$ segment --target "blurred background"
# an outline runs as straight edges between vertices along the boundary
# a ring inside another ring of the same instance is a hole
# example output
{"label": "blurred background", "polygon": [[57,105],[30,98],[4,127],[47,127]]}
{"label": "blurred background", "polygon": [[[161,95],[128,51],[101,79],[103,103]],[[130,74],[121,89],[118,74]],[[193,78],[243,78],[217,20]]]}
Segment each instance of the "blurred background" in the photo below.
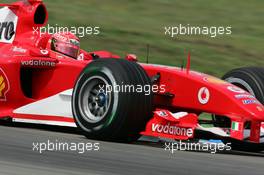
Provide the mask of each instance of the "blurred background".
{"label": "blurred background", "polygon": [[[181,0],[44,0],[47,6],[49,13],[49,24],[63,26],[100,26],[100,35],[89,35],[81,39],[81,44],[82,48],[88,51],[99,50],[108,50],[119,55],[123,56],[128,53],[133,53],[137,55],[140,61],[145,62],[147,53],[147,44],[150,44],[150,49],[149,62],[154,63],[176,66],[180,66],[186,57],[187,51],[191,51],[192,57],[192,69],[221,77],[227,71],[237,67],[248,66],[264,66],[264,4],[264,0],[220,0],[216,1],[208,0],[191,0],[187,1]],[[172,38],[164,34],[164,26],[177,26],[180,24],[194,26],[217,26],[232,27],[232,35],[220,35],[214,38],[203,35],[191,35],[179,36]],[[1,0],[0,3],[9,2],[15,2],[12,0]]]}

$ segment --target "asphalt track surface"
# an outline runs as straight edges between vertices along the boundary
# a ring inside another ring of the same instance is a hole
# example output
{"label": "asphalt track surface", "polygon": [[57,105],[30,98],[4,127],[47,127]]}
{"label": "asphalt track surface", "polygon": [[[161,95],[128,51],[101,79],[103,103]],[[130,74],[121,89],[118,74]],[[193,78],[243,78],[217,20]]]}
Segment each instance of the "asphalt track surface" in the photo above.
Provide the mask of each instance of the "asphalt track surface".
{"label": "asphalt track surface", "polygon": [[79,154],[76,152],[45,152],[41,154],[33,150],[33,142],[47,142],[47,140],[55,141],[57,139],[64,142],[98,142],[96,141],[87,139],[73,130],[61,132],[61,128],[34,127],[26,125],[5,126],[0,124],[0,174],[9,175],[61,175],[72,174],[76,175],[83,174],[129,174],[133,175],[138,174],[162,174],[167,175],[172,174],[176,174],[180,175],[184,174],[207,175],[207,174],[218,175],[228,174],[237,175],[246,174],[244,175],[264,174],[264,154],[260,153],[248,153],[234,152],[213,154],[202,152],[196,152],[178,151],[173,154],[165,151],[162,144],[139,142],[132,144],[125,144],[105,142],[100,142],[100,150],[87,152],[83,154]]}

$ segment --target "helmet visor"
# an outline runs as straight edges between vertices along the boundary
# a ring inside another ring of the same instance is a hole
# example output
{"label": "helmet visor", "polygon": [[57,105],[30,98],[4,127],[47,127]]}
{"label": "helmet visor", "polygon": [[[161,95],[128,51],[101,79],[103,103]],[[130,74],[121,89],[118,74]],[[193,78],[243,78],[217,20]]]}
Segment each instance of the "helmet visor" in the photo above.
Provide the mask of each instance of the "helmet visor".
{"label": "helmet visor", "polygon": [[55,38],[52,42],[52,50],[74,58],[77,59],[77,58],[79,54],[80,46],[79,41],[75,40],[74,41],[74,42],[70,40],[70,43],[61,41],[57,41]]}

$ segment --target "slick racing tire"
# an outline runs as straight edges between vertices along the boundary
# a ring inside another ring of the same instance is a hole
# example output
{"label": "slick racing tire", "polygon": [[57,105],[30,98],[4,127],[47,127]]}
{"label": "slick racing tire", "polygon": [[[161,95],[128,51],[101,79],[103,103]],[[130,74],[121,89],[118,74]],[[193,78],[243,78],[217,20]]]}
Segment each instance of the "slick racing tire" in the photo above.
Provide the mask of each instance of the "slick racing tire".
{"label": "slick racing tire", "polygon": [[138,139],[140,131],[144,130],[144,128],[147,122],[152,116],[152,100],[153,96],[151,91],[147,92],[136,89],[136,87],[151,87],[151,83],[150,79],[142,67],[136,63],[120,59],[98,59],[98,60],[91,62],[82,72],[76,83],[73,91],[72,106],[74,118],[77,125],[87,138],[88,138],[121,142],[130,142]]}
{"label": "slick racing tire", "polygon": [[[254,96],[263,104],[264,104],[264,68],[258,67],[247,67],[243,68],[240,68],[232,70],[224,75],[222,79],[241,88],[245,90]],[[246,140],[241,141],[235,140],[230,139],[230,140],[232,144],[232,149],[244,151],[255,152],[259,152],[264,150],[264,145],[263,143],[259,144],[252,143]],[[215,116],[214,121],[215,119],[215,123],[218,123],[218,126],[223,127],[227,127],[231,125],[231,123],[229,119],[224,117],[219,116]],[[247,127],[251,126],[249,125],[246,124],[246,128]]]}
{"label": "slick racing tire", "polygon": [[263,104],[264,104],[264,68],[258,67],[244,67],[246,68],[241,68],[235,69],[229,72],[223,76],[223,79],[228,82],[237,86],[245,90],[254,96]]}
{"label": "slick racing tire", "polygon": [[[258,67],[246,67],[244,68],[240,68],[232,70],[224,75],[222,79],[241,88],[245,90],[254,96],[263,104],[264,104],[264,68]],[[213,121],[215,126],[218,127],[225,127],[229,128],[231,126],[231,122],[228,117],[220,116],[213,116]]]}

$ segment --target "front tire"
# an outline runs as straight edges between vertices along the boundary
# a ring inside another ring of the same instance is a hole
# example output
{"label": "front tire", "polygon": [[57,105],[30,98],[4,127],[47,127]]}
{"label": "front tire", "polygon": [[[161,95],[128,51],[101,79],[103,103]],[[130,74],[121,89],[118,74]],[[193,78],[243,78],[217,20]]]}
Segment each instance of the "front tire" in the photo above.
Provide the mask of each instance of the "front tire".
{"label": "front tire", "polygon": [[229,72],[223,76],[223,79],[228,82],[237,86],[245,90],[254,96],[263,104],[264,104],[264,69],[259,67],[244,67],[246,68],[241,68],[235,69]]}
{"label": "front tire", "polygon": [[115,88],[129,87],[146,86],[151,87],[151,83],[149,78],[141,66],[136,63],[118,59],[101,59],[92,62],[83,70],[74,88],[72,102],[72,106],[74,118],[77,125],[83,132],[86,137],[94,139],[127,142],[134,141],[139,137],[139,133],[143,130],[147,122],[152,115],[152,94],[151,90],[146,96],[145,92],[138,92],[130,90],[119,89],[117,92]]}
{"label": "front tire", "polygon": [[[263,104],[264,104],[264,68],[256,67],[243,67],[245,68],[240,68],[232,70],[225,74],[222,78],[222,79],[243,89],[248,92],[254,96]],[[214,126],[218,127],[229,128],[231,127],[231,122],[229,118],[227,117],[222,116],[218,116],[212,115]]]}
{"label": "front tire", "polygon": [[[263,105],[264,103],[264,68],[258,67],[246,67],[244,68],[240,68],[232,70],[224,75],[222,79],[243,89],[248,92],[252,95],[256,97]],[[264,144],[262,143],[254,143],[246,141],[246,140],[242,141],[231,139],[230,140],[232,143],[232,148],[237,150],[255,152],[259,152],[264,150]],[[214,120],[216,121],[214,122],[219,124],[217,126],[225,127],[229,127],[230,128],[231,123],[229,118],[227,118],[220,116],[215,116]],[[247,126],[250,127],[250,125]]]}

